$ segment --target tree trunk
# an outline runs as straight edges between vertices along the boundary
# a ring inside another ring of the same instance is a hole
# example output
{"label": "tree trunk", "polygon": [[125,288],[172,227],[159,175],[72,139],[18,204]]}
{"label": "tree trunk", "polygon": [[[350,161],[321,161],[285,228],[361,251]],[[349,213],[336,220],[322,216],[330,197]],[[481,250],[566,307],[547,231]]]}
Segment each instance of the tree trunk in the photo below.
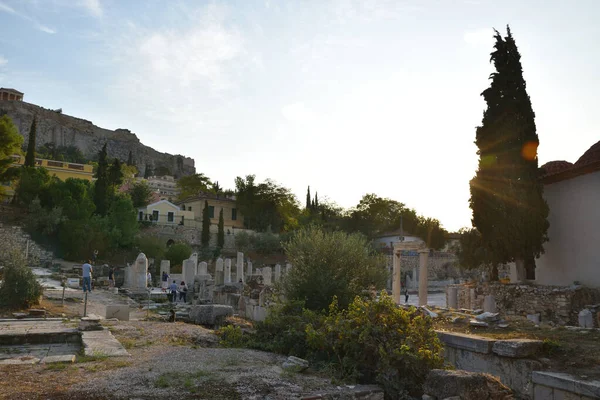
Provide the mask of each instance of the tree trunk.
{"label": "tree trunk", "polygon": [[525,267],[526,279],[529,280],[534,280],[536,279],[535,272],[536,265],[535,263],[535,259],[533,255],[529,256],[527,256],[524,261],[525,261]]}

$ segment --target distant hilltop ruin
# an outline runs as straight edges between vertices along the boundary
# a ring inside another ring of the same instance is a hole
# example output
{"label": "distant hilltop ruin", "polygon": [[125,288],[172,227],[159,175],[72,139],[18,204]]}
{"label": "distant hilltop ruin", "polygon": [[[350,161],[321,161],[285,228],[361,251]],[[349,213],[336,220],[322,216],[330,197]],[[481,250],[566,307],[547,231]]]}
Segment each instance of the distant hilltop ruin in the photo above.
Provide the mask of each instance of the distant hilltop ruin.
{"label": "distant hilltop ruin", "polygon": [[[131,150],[134,162],[140,174],[144,174],[147,166],[151,169],[166,168],[176,177],[195,174],[195,167],[193,158],[159,152],[141,143],[137,136],[127,129],[108,130],[96,126],[90,121],[66,115],[60,110],[52,110],[22,101],[23,94],[13,89],[3,89],[7,94],[0,95],[0,115],[7,115],[12,119],[27,144],[29,132],[34,115],[37,116],[36,146],[40,147],[47,143],[52,143],[56,146],[76,146],[88,159],[95,159],[102,147],[106,142],[108,158],[118,158],[121,162],[126,162]],[[8,90],[12,98],[8,99]],[[13,98],[12,93],[16,93]],[[16,94],[20,95],[18,99]]]}

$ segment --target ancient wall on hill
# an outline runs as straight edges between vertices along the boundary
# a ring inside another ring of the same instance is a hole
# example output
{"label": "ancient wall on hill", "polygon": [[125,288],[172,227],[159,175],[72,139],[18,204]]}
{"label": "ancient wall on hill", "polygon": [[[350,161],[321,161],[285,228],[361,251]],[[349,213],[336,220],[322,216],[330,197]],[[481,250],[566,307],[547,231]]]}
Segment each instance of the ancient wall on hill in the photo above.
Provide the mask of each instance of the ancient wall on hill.
{"label": "ancient wall on hill", "polygon": [[37,130],[36,145],[41,146],[46,143],[53,143],[57,146],[76,146],[89,158],[95,157],[105,143],[107,143],[107,151],[110,158],[117,158],[124,162],[128,160],[129,151],[131,151],[136,165],[142,174],[145,170],[147,164],[154,168],[161,166],[169,168],[174,175],[180,176],[195,173],[194,160],[188,157],[159,152],[141,143],[135,134],[126,129],[109,130],[98,127],[90,121],[70,116],[32,104],[20,101],[0,101],[0,115],[7,114],[13,121],[27,142],[30,128],[34,115],[37,115]]}

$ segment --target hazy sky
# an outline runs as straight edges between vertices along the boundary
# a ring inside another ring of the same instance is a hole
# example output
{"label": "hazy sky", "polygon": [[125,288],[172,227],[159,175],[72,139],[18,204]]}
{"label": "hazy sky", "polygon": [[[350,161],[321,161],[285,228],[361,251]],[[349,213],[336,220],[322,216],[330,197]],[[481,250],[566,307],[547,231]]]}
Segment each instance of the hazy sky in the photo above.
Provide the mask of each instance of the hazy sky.
{"label": "hazy sky", "polygon": [[449,231],[470,225],[469,180],[474,176],[477,160],[474,136],[485,106],[480,94],[488,85],[494,26],[503,32],[509,22],[522,55],[522,62],[537,121],[540,164],[559,158],[573,162],[600,139],[598,101],[600,86],[600,1],[521,0],[511,1],[465,0],[339,0],[202,2],[169,0],[0,0],[0,85],[24,91],[26,101],[89,120],[104,128],[129,128],[142,142],[159,150],[194,157],[197,170],[230,189],[236,176],[256,174],[259,179],[271,178],[292,189],[303,202],[307,186],[340,205],[351,208],[368,192],[401,201],[425,215],[438,218]]}

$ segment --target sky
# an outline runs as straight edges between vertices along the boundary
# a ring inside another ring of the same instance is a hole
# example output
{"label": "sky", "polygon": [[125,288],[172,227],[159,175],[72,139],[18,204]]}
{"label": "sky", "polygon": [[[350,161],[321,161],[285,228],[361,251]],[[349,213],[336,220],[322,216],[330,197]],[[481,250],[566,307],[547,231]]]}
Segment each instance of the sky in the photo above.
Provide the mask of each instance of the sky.
{"label": "sky", "polygon": [[595,0],[502,0],[308,0],[298,1],[252,0],[203,2],[196,0],[0,0],[0,85],[25,92],[25,101],[92,121],[101,128],[129,128],[144,143],[160,151],[194,157],[196,169],[226,188],[234,188],[234,177],[255,174],[258,180],[269,178],[291,189],[303,203],[308,184],[311,192],[347,208],[356,205],[364,194],[370,193],[400,201],[421,214],[439,219],[445,228],[452,231],[470,225],[469,183],[477,167],[475,128],[480,124],[485,104],[480,94],[488,85],[494,27],[503,34],[508,23],[521,53],[527,87],[536,115],[540,165],[553,159],[574,162],[600,138],[597,95],[600,91],[600,4]]}

